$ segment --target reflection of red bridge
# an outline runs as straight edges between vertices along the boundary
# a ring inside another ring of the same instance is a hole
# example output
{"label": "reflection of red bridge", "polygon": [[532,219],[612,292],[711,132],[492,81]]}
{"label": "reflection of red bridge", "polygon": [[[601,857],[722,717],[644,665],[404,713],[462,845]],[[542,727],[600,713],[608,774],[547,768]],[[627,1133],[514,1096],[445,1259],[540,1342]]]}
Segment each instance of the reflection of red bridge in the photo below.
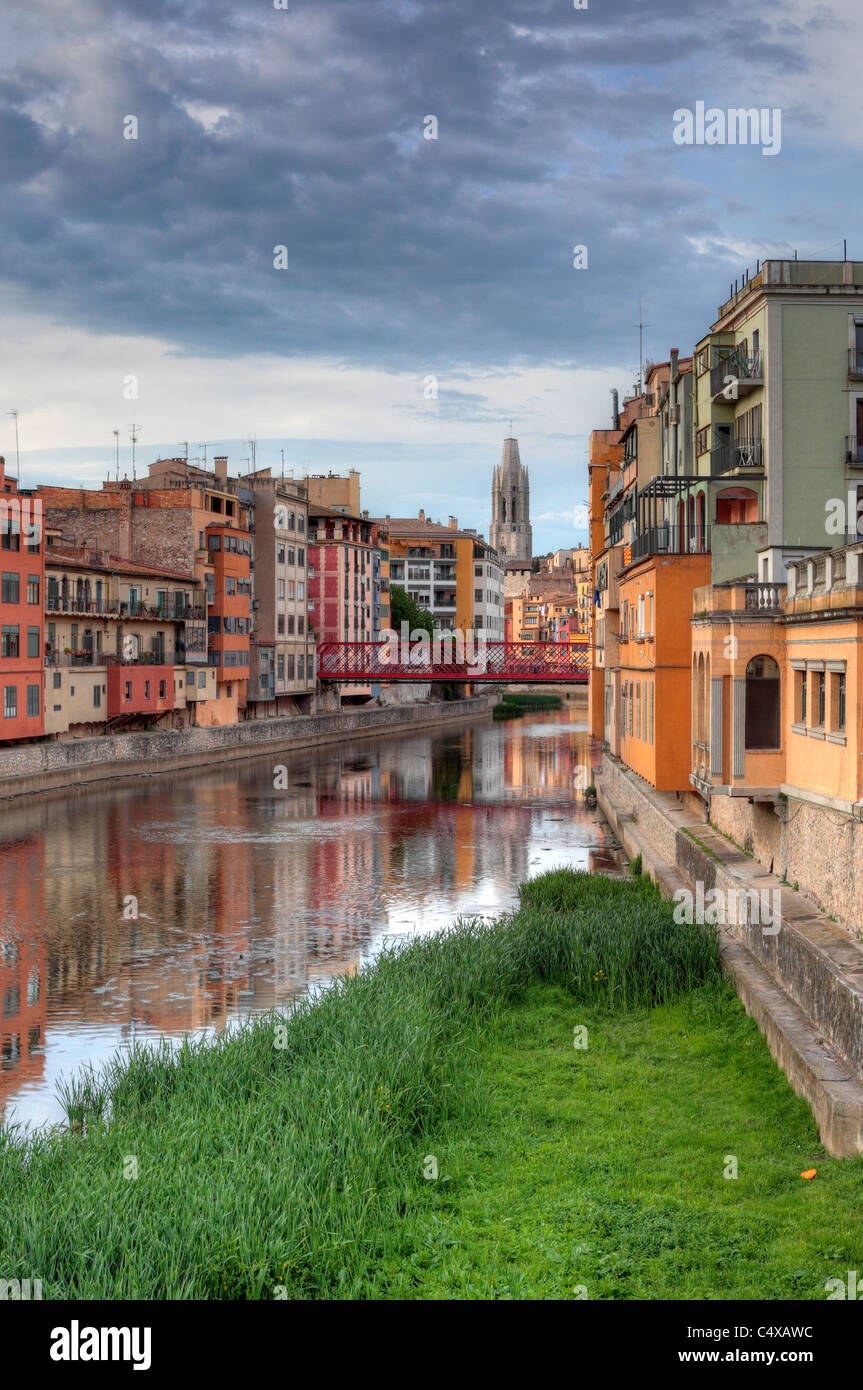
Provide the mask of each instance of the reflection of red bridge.
{"label": "reflection of red bridge", "polygon": [[396,652],[387,642],[321,643],[317,649],[317,674],[320,679],[344,682],[413,681],[519,682],[587,683],[589,667],[588,643],[527,642],[523,643],[490,641],[470,652],[471,660],[456,660],[457,653],[435,652],[433,646],[418,643],[405,650],[395,643]]}

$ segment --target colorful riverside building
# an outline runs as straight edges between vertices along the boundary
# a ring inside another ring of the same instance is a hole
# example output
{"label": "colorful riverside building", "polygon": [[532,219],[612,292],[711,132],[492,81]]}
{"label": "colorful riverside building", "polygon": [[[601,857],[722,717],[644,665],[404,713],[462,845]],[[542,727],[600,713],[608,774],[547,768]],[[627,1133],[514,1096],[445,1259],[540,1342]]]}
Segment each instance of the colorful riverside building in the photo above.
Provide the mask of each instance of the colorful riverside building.
{"label": "colorful riverside building", "polygon": [[[251,543],[249,520],[254,501],[227,474],[227,457],[217,456],[213,474],[179,459],[160,460],[150,466],[146,479],[105,482],[100,490],[40,487],[46,525],[59,532],[65,543],[103,553],[122,561],[134,560],[161,572],[193,575],[196,589],[203,591],[208,643],[204,663],[195,663],[195,688],[201,680],[200,664],[208,666],[215,674],[209,684],[205,678],[200,688],[213,691],[211,698],[195,700],[195,723],[203,726],[236,723],[241,710],[245,711],[248,678],[251,607]],[[186,671],[187,689],[191,689],[190,673]]]}
{"label": "colorful riverside building", "polygon": [[376,518],[375,525],[382,543],[386,543],[389,554],[390,582],[403,588],[419,607],[431,614],[436,630],[483,631],[489,641],[504,641],[504,570],[502,557],[475,529],[459,528],[457,518],[451,516],[446,525],[429,520],[421,508],[417,518]]}
{"label": "colorful riverside building", "polygon": [[39,502],[28,492],[19,492],[17,479],[7,475],[4,458],[0,457],[0,568],[2,575],[0,594],[0,685],[2,689],[2,718],[0,722],[0,742],[40,737],[44,732],[42,595],[44,590],[44,540]]}
{"label": "colorful riverside building", "polygon": [[82,737],[112,729],[145,727],[182,728],[195,724],[198,704],[216,696],[216,673],[207,661],[206,612],[203,593],[191,573],[167,571],[63,543],[60,531],[46,527],[45,566],[45,733],[59,738]]}
{"label": "colorful riverside building", "polygon": [[[784,587],[789,568],[818,555],[830,544],[838,507],[845,508],[847,540],[856,538],[856,502],[863,492],[863,449],[858,443],[858,419],[863,425],[863,263],[773,261],[733,291],[687,365],[676,356],[648,375],[643,396],[626,403],[616,430],[597,432],[591,442],[591,528],[597,601],[594,621],[597,647],[591,690],[591,730],[622,760],[658,788],[697,794],[717,824],[737,825],[751,815],[730,803],[775,799],[784,748],[783,715],[786,700]],[[640,603],[648,614],[653,583],[654,630],[672,643],[672,678],[659,652],[631,637],[641,632]],[[684,613],[689,630],[689,680],[682,682]],[[637,737],[640,703],[642,736],[646,695],[648,748]],[[610,663],[606,637],[611,630],[619,651]],[[650,752],[650,699],[654,702],[654,753]],[[668,574],[676,568],[680,579],[668,586]],[[670,702],[659,694],[673,684]]]}

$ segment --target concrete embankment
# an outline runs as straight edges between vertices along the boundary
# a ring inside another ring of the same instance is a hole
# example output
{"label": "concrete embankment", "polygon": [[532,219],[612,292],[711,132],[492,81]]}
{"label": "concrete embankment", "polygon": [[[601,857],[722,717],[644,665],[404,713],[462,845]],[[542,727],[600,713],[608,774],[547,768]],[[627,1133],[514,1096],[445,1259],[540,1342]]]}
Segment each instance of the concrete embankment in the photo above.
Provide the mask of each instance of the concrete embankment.
{"label": "concrete embankment", "polygon": [[[701,821],[675,794],[658,792],[606,753],[596,780],[598,806],[631,859],[640,854],[643,868],[669,898],[682,888],[711,902],[734,903],[734,911],[720,917],[723,962],[748,1013],[756,1019],[772,1053],[798,1093],[806,1097],[815,1115],[823,1144],[830,1153],[843,1157],[863,1152],[863,945],[844,929],[712,826]],[[777,914],[766,921],[756,905],[766,899],[780,906]]]}
{"label": "concrete embankment", "polygon": [[103,735],[99,737],[15,746],[0,750],[0,797],[9,798],[26,794],[83,785],[92,782],[156,774],[338,742],[368,738],[455,723],[487,714],[498,700],[497,694],[484,694],[460,701],[346,709],[333,713],[293,716],[281,719],[250,721],[230,726]]}

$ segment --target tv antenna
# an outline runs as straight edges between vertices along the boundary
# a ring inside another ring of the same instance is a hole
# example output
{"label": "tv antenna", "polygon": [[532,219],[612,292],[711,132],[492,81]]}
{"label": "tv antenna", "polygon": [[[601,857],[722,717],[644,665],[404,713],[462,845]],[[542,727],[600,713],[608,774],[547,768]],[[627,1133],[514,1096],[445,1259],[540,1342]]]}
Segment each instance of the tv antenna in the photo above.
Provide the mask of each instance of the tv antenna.
{"label": "tv antenna", "polygon": [[644,328],[652,325],[643,321],[642,301],[638,300],[639,319],[638,323],[639,335],[639,370],[638,383],[639,389],[638,394],[642,395],[644,386],[643,375],[643,336]]}
{"label": "tv antenna", "polygon": [[18,423],[19,413],[17,409],[12,409],[6,414],[14,419],[16,452],[16,473],[19,486],[20,488],[20,461],[19,438],[19,430]]}
{"label": "tv antenna", "polygon": [[136,477],[136,446],[141,427],[136,425],[133,416],[133,421],[130,427],[131,451],[132,475],[132,480],[135,481]]}

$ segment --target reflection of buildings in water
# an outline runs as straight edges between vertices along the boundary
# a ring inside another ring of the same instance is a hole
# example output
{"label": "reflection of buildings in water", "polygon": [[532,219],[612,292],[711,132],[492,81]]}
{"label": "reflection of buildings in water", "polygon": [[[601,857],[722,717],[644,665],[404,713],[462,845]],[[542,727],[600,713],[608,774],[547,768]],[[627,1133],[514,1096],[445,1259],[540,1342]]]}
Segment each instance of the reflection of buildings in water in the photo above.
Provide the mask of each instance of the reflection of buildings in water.
{"label": "reflection of buildings in water", "polygon": [[504,728],[504,757],[506,786],[517,789],[521,796],[559,796],[576,799],[576,779],[579,767],[591,768],[591,743],[585,730],[578,729],[567,733],[560,728],[571,723],[569,710],[556,711],[557,718],[543,720],[543,725],[550,725],[548,734],[533,735],[518,726],[520,721],[513,721]]}
{"label": "reflection of buildings in water", "polygon": [[41,918],[43,910],[44,871],[42,841],[35,836],[16,836],[0,858],[0,1115],[10,1098],[20,1086],[43,1075],[46,1014],[46,956],[44,943],[29,925],[32,913]]}
{"label": "reflection of buildings in water", "polygon": [[45,948],[42,942],[14,940],[11,936],[0,935],[0,1115],[10,1098],[22,1085],[43,1075],[46,1008],[44,984],[45,974]]}
{"label": "reflection of buildings in water", "polygon": [[475,735],[472,768],[473,783],[472,800],[477,801],[494,801],[503,798],[506,786],[504,750],[504,731],[499,725],[489,728],[483,727],[477,730]]}
{"label": "reflection of buildings in water", "polygon": [[[174,1035],[289,1002],[314,983],[355,969],[390,922],[397,931],[411,917],[455,914],[512,887],[529,876],[531,846],[554,798],[570,804],[554,816],[581,817],[572,784],[579,763],[590,763],[585,734],[558,728],[556,720],[546,736],[528,736],[515,725],[476,724],[456,731],[273,757],[198,773],[111,786],[9,807],[0,830],[0,942],[8,921],[20,921],[33,956],[4,954],[0,963],[0,1101],[14,1093],[23,1075],[42,1075],[41,1045],[53,1019],[113,1026],[122,1038],[140,1026]],[[273,765],[286,763],[288,787],[274,788]],[[138,917],[123,917],[124,902],[136,897]],[[549,799],[530,808],[521,798]]]}

